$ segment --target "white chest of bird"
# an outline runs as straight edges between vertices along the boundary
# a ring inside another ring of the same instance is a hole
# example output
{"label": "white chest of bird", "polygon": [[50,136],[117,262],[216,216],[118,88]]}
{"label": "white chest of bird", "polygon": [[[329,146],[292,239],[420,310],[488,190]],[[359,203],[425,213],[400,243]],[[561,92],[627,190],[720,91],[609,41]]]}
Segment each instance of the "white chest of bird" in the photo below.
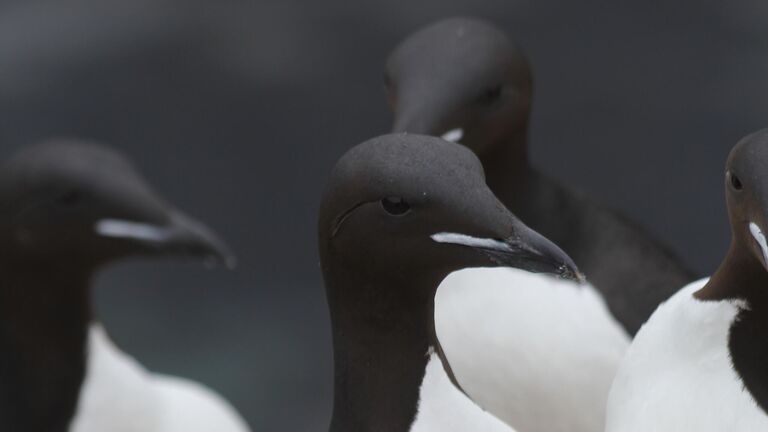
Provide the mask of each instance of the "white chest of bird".
{"label": "white chest of bird", "polygon": [[198,383],[181,378],[152,374],[132,358],[118,349],[109,339],[101,325],[93,325],[90,330],[88,344],[88,371],[82,387],[76,415],[70,428],[72,432],[249,432],[248,428],[238,414],[221,397]]}
{"label": "white chest of bird", "polygon": [[616,370],[630,340],[625,332],[609,313],[602,299],[592,286],[506,267],[494,268],[469,268],[452,273],[440,284],[435,299],[435,325],[437,337],[459,385],[480,406],[518,430],[528,432],[589,432],[602,430],[608,393]]}
{"label": "white chest of bird", "polygon": [[768,416],[758,407],[734,369],[728,345],[729,331],[740,309],[746,305],[739,301],[703,301],[693,297],[694,293],[706,285],[708,279],[702,279],[685,287],[659,307],[635,338],[621,365],[610,393],[605,432],[662,432],[685,431],[708,432],[735,431],[768,431]]}
{"label": "white chest of bird", "polygon": [[458,389],[451,381],[446,373],[438,354],[432,353],[426,368],[424,378],[420,387],[418,412],[409,432],[465,432],[469,431],[482,432],[515,432],[512,428],[491,414],[485,411]]}

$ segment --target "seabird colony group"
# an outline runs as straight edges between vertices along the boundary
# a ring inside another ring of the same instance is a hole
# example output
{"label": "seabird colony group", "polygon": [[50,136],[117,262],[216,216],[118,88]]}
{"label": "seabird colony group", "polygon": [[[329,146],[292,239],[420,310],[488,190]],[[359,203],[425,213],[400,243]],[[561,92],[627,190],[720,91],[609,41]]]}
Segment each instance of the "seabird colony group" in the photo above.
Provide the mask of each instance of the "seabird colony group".
{"label": "seabird colony group", "polygon": [[[552,179],[529,164],[527,143],[533,79],[524,54],[503,32],[483,20],[459,18],[437,22],[407,37],[387,59],[385,79],[394,120],[393,131],[351,148],[332,169],[318,214],[318,248],[332,326],[335,385],[330,432],[667,432],[768,431],[768,130],[758,131],[738,142],[726,161],[724,184],[733,240],[715,274],[699,281],[670,251],[633,223]],[[235,257],[217,235],[158,196],[122,156],[100,145],[77,141],[55,140],[21,150],[0,168],[0,432],[242,432],[250,430],[231,406],[215,393],[189,380],[152,374],[113,344],[92,309],[90,288],[96,273],[106,265],[130,256],[184,255],[232,265]]]}

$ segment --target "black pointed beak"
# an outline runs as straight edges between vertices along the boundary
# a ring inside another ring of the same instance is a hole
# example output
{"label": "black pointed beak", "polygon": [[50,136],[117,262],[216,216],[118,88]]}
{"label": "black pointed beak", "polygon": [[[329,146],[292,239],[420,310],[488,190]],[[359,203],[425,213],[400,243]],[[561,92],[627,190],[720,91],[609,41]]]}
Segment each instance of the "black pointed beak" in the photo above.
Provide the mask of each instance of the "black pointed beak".
{"label": "black pointed beak", "polygon": [[425,134],[432,134],[434,128],[427,119],[423,119],[416,114],[406,114],[395,119],[395,122],[393,128],[393,132],[398,133]]}
{"label": "black pointed beak", "polygon": [[393,128],[393,132],[398,133],[420,134],[436,136],[444,140],[454,142],[461,143],[465,133],[465,129],[461,127],[450,127],[450,123],[444,122],[445,113],[440,112],[435,109],[420,109],[408,109],[403,113],[397,116]]}
{"label": "black pointed beak", "polygon": [[166,222],[160,224],[140,222],[124,219],[102,219],[97,222],[95,229],[100,236],[111,238],[118,238],[140,247],[141,251],[155,254],[187,256],[203,258],[207,264],[221,264],[231,269],[235,267],[237,261],[235,256],[224,242],[210,229],[202,223],[174,210],[167,211]]}
{"label": "black pointed beak", "polygon": [[[489,208],[478,203],[474,208],[479,212],[468,218],[474,222],[464,228],[468,231],[444,232],[431,235],[435,242],[454,244],[472,248],[486,256],[492,265],[518,268],[530,272],[552,274],[562,278],[583,282],[584,278],[573,261],[564,251],[551,241],[527,226],[499,203],[493,206],[495,210],[490,212],[480,210]],[[466,234],[466,232],[483,232],[491,235],[479,236]],[[464,213],[465,217],[471,215]]]}
{"label": "black pointed beak", "polygon": [[410,95],[407,99],[402,100],[396,112],[392,132],[398,133],[422,134],[427,135],[438,135],[444,133],[444,119],[448,113],[441,107],[452,104],[449,101],[426,96],[421,98],[420,92],[414,95]]}
{"label": "black pointed beak", "polygon": [[584,278],[571,258],[558,246],[537,232],[521,223],[516,226],[515,234],[503,240],[503,244],[507,246],[501,250],[486,250],[485,252],[494,259],[499,260],[503,263],[512,265],[530,272],[553,274],[563,278],[583,282]]}
{"label": "black pointed beak", "polygon": [[225,242],[206,225],[179,212],[172,212],[168,229],[169,235],[165,241],[160,243],[158,247],[168,253],[199,257],[203,258],[208,263],[222,265],[229,269],[233,269],[237,263],[237,258]]}

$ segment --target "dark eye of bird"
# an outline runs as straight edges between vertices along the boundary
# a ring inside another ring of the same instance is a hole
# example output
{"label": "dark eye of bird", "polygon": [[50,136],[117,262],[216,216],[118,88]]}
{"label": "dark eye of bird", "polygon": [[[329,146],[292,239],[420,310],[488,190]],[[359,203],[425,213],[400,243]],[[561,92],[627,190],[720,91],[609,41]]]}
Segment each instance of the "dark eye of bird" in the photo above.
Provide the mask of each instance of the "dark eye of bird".
{"label": "dark eye of bird", "polygon": [[60,195],[57,199],[57,203],[67,206],[71,206],[75,205],[81,201],[83,195],[79,191],[75,190],[70,190]]}
{"label": "dark eye of bird", "polygon": [[731,173],[729,173],[731,187],[735,190],[741,190],[743,189],[743,185],[740,179],[735,174]]}
{"label": "dark eye of bird", "polygon": [[502,94],[503,86],[500,84],[493,87],[487,89],[479,96],[478,101],[484,104],[490,104],[498,100]]}
{"label": "dark eye of bird", "polygon": [[388,197],[381,200],[381,204],[385,211],[391,215],[396,216],[401,216],[406,214],[410,211],[411,207],[406,201],[399,197]]}

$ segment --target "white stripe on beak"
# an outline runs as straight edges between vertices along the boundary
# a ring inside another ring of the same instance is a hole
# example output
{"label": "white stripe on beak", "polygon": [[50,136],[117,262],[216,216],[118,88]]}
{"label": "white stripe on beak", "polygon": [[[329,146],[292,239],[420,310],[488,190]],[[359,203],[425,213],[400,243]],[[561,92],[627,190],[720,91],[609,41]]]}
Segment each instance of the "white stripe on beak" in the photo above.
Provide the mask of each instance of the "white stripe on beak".
{"label": "white stripe on beak", "polygon": [[99,235],[107,237],[123,238],[154,242],[161,242],[167,240],[170,235],[170,231],[166,228],[148,224],[116,219],[104,219],[98,221],[95,226],[95,230]]}
{"label": "white stripe on beak", "polygon": [[457,128],[448,131],[440,137],[444,140],[452,142],[456,142],[458,143],[463,137],[464,132],[462,128]]}
{"label": "white stripe on beak", "polygon": [[508,244],[498,240],[486,238],[479,238],[467,235],[457,233],[441,232],[430,236],[435,242],[442,243],[454,244],[472,247],[503,251],[507,251],[508,252],[512,250]]}
{"label": "white stripe on beak", "polygon": [[766,242],[766,238],[758,226],[754,223],[750,221],[749,228],[751,233],[754,238],[760,246],[762,250],[765,265],[768,265],[768,246]]}

